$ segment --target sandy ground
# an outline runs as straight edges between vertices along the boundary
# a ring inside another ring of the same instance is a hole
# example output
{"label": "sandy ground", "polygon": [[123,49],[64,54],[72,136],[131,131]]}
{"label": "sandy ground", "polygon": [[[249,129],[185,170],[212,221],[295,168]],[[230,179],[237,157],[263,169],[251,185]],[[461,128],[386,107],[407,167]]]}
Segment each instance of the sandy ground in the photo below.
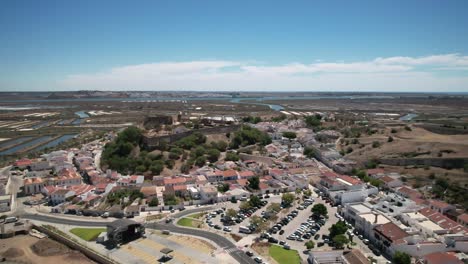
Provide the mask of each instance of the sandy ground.
{"label": "sandy ground", "polygon": [[[54,241],[51,241],[47,238],[40,242],[40,239],[27,235],[21,235],[10,238],[0,240],[0,255],[8,260],[23,263],[47,264],[52,263],[70,263],[74,264],[85,263],[95,263],[79,252],[65,247],[60,247],[61,245]],[[54,244],[54,249],[59,249],[57,254],[48,256],[48,255],[44,250],[42,256],[37,255],[30,247],[38,242],[42,243],[41,248],[53,246]]]}
{"label": "sandy ground", "polygon": [[173,235],[168,237],[168,239],[180,244],[187,246],[199,251],[207,254],[211,254],[216,248],[208,242],[204,240],[193,237],[185,236]]}
{"label": "sandy ground", "polygon": [[[418,158],[439,157],[440,151],[451,151],[451,153],[442,152],[442,157],[468,157],[468,135],[443,135],[433,133],[421,128],[412,127],[412,131],[407,131],[401,128],[399,128],[397,133],[390,133],[390,129],[386,129],[383,134],[377,133],[373,135],[359,138],[360,144],[365,144],[365,147],[359,149],[359,145],[349,145],[355,150],[347,157],[361,162],[366,161],[373,157],[400,158],[404,157],[404,153],[409,153],[414,152],[416,153],[431,152],[427,154],[417,156]],[[373,141],[379,141],[382,145],[376,149],[371,146]],[[388,136],[393,136],[394,142],[387,142]],[[345,149],[349,146],[344,146]]]}
{"label": "sandy ground", "polygon": [[260,242],[258,243],[252,244],[252,249],[260,255],[263,260],[268,262],[269,263],[277,264],[276,260],[269,256],[269,245],[271,244],[264,242]]}

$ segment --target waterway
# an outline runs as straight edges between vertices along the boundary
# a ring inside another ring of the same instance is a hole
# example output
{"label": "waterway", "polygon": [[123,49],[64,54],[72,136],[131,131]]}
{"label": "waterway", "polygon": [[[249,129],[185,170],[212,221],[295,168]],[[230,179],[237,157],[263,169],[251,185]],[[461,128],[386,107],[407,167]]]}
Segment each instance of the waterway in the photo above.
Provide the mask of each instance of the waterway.
{"label": "waterway", "polygon": [[419,115],[412,113],[408,113],[410,114],[406,114],[406,115],[399,118],[400,121],[410,121],[414,118],[418,116]]}
{"label": "waterway", "polygon": [[87,115],[85,111],[78,111],[74,113],[79,116],[81,118],[89,118],[89,117],[88,113]]}
{"label": "waterway", "polygon": [[28,140],[32,139],[32,137],[20,137],[22,138],[18,138],[4,142],[0,144],[0,148],[3,148],[13,146],[13,145],[21,143]]}
{"label": "waterway", "polygon": [[56,139],[49,142],[48,143],[38,147],[32,150],[33,151],[39,151],[47,148],[54,147],[58,145],[75,137],[78,134],[67,134],[69,135],[64,135]]}
{"label": "waterway", "polygon": [[51,139],[53,137],[49,136],[43,136],[22,144],[20,144],[14,147],[1,152],[0,151],[0,156],[3,155],[8,155],[13,154],[20,151],[28,148],[37,144],[42,143],[40,142],[45,142]]}

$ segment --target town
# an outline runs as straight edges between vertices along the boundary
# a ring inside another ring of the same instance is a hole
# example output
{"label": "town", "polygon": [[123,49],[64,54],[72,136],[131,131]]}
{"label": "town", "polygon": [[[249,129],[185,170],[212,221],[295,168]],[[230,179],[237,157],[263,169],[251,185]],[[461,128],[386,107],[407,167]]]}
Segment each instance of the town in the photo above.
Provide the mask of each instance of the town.
{"label": "town", "polygon": [[[397,140],[398,135],[421,129],[399,115],[387,115],[385,121],[379,114],[369,119],[367,114],[358,114],[367,121],[354,121],[349,130],[337,129],[336,125],[346,123],[346,115],[333,111],[284,111],[264,116],[201,116],[196,118],[180,115],[160,115],[147,117],[143,123],[110,131],[77,147],[56,150],[31,158],[20,158],[1,169],[0,206],[2,212],[1,237],[13,240],[27,233],[39,240],[51,238],[81,252],[94,261],[102,263],[220,263],[397,263],[461,263],[468,258],[468,216],[464,201],[449,203],[440,193],[448,190],[450,182],[432,176],[434,185],[410,184],[412,176],[372,158],[362,162],[350,155],[358,149],[374,149]],[[359,129],[372,136],[382,123],[389,124],[384,141],[370,140],[367,145]]]}

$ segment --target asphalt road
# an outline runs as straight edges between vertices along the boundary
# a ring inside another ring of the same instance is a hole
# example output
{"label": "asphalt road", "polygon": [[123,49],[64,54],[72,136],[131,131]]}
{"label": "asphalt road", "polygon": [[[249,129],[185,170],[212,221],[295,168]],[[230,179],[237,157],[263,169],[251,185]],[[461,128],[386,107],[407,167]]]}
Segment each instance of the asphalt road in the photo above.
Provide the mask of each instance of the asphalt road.
{"label": "asphalt road", "polygon": [[[220,247],[227,251],[232,257],[240,263],[256,264],[256,262],[251,258],[246,255],[244,251],[238,249],[232,241],[220,235],[206,231],[195,229],[176,226],[172,223],[148,223],[144,226],[147,228],[159,230],[167,230],[171,232],[196,236],[205,238],[215,243]],[[106,226],[107,222],[97,221],[84,221],[61,218],[51,216],[36,214],[26,214],[21,217],[26,219],[58,224],[65,224],[79,226],[88,226],[97,227]],[[213,207],[201,207],[196,209],[181,211],[172,215],[172,217],[177,218],[198,212],[210,210]]]}
{"label": "asphalt road", "polygon": [[[236,260],[240,263],[249,263],[254,264],[256,263],[253,259],[246,255],[244,251],[238,249],[233,242],[226,238],[220,235],[210,232],[197,229],[190,228],[186,228],[174,225],[173,223],[148,223],[145,227],[160,230],[167,230],[171,232],[196,236],[205,238],[215,243],[220,247],[224,249]],[[178,218],[182,217],[199,212],[209,211],[215,208],[212,206],[208,206],[179,212],[172,215],[173,218]]]}
{"label": "asphalt road", "polygon": [[97,221],[86,221],[76,220],[61,218],[50,216],[38,214],[25,214],[20,216],[23,219],[35,220],[40,221],[57,224],[63,224],[79,226],[101,227],[101,226],[105,227],[108,223],[109,222]]}

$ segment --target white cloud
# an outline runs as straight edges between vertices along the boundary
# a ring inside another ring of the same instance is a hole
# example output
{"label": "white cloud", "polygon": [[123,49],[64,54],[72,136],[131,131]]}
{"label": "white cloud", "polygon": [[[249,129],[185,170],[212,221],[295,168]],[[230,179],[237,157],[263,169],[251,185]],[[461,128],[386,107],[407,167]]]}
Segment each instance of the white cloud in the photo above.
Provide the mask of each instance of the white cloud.
{"label": "white cloud", "polygon": [[[468,73],[460,74],[460,71],[465,71],[468,64],[468,56],[462,56],[458,54],[447,54],[422,57],[399,57],[379,58],[369,61],[347,62],[327,62],[319,61],[309,64],[300,63],[296,62],[282,65],[258,65],[254,62],[243,62],[216,60],[206,61],[171,62],[164,62],[126,66],[113,68],[107,71],[91,74],[77,74],[68,76],[57,83],[58,88],[77,89],[133,90],[215,90],[246,91],[251,90],[272,91],[276,90],[327,91],[468,91]],[[436,74],[438,68],[444,68],[439,72],[445,74]],[[459,73],[443,76],[448,72]],[[424,70],[429,67],[431,71]]]}

